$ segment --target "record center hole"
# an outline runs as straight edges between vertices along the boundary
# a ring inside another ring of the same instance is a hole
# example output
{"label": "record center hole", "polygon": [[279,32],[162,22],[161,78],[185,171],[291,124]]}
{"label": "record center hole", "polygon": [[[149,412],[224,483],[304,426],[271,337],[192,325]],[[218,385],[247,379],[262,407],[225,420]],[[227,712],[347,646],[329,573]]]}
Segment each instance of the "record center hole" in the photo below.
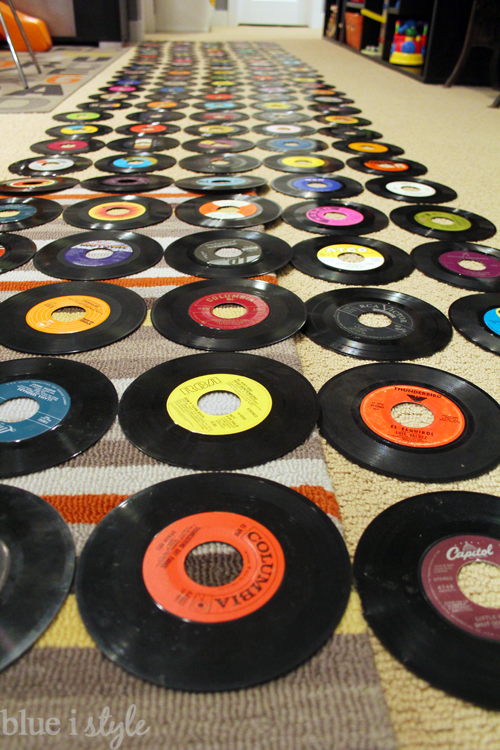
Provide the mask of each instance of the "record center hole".
{"label": "record center hole", "polygon": [[229,160],[225,159],[213,159],[211,163],[215,164],[216,165],[222,165],[222,166],[226,165],[230,163]]}
{"label": "record center hole", "polygon": [[436,217],[432,217],[431,219],[432,223],[447,226],[453,225],[454,223],[452,220],[445,217],[441,217],[440,216]]}
{"label": "record center hole", "polygon": [[390,325],[392,321],[388,316],[382,313],[375,313],[374,312],[361,314],[358,318],[358,321],[363,325],[376,328],[386,327]]}
{"label": "record center hole", "polygon": [[221,416],[233,413],[241,406],[241,399],[235,394],[231,392],[221,390],[208,393],[201,396],[197,403],[198,408],[206,414],[216,416]]}
{"label": "record center hole", "polygon": [[39,408],[38,402],[34,399],[27,397],[7,399],[0,406],[0,421],[5,422],[19,422],[30,418],[38,412]]}
{"label": "record center hole", "polygon": [[128,208],[122,207],[115,207],[107,209],[106,208],[105,214],[113,217],[116,216],[121,216],[128,215],[130,211]]}
{"label": "record center hole", "polygon": [[391,416],[400,424],[407,427],[416,428],[422,428],[431,425],[435,419],[433,412],[426,407],[420,404],[406,402],[402,402],[392,407],[391,412]]}
{"label": "record center hole", "polygon": [[475,271],[481,271],[485,269],[486,265],[480,261],[470,260],[463,260],[459,261],[459,265],[464,268]]}
{"label": "record center hole", "polygon": [[218,207],[217,212],[220,213],[229,213],[233,214],[239,212],[239,207],[237,206],[220,206],[222,207]]}
{"label": "record center hole", "polygon": [[0,218],[9,218],[15,216],[19,214],[19,210],[17,209],[6,209],[0,211]]}
{"label": "record center hole", "polygon": [[233,546],[220,542],[209,542],[195,547],[187,556],[184,564],[186,574],[196,583],[203,586],[223,586],[235,580],[243,569],[243,560],[240,554]]}
{"label": "record center hole", "polygon": [[111,250],[103,248],[97,248],[87,251],[85,254],[87,258],[94,259],[100,259],[109,257],[115,254]]}
{"label": "record center hole", "polygon": [[241,256],[242,252],[239,248],[233,247],[224,247],[216,250],[215,255],[222,258],[231,258]]}
{"label": "record center hole", "polygon": [[476,560],[468,563],[463,566],[458,573],[457,582],[460,589],[464,595],[474,603],[484,607],[500,609],[500,567],[496,565],[483,560]]}
{"label": "record center hole", "polygon": [[333,212],[325,212],[324,217],[330,220],[336,221],[340,221],[346,219],[346,214],[341,213],[337,211]]}
{"label": "record center hole", "polygon": [[228,303],[226,304],[222,304],[215,306],[212,310],[212,314],[218,317],[223,318],[238,318],[244,315],[247,311],[244,305]]}
{"label": "record center hole", "polygon": [[60,322],[67,322],[80,319],[84,316],[86,312],[85,309],[77,306],[67,306],[56,309],[52,312],[51,317],[53,319]]}
{"label": "record center hole", "polygon": [[[359,254],[354,252],[347,252],[339,255],[338,259],[344,262],[352,263],[354,264],[359,263],[364,261],[364,257]],[[373,327],[380,327],[380,323],[376,323]],[[370,314],[366,314],[365,317],[372,315]],[[370,325],[368,322],[364,324]],[[380,314],[378,317],[380,318]]]}
{"label": "record center hole", "polygon": [[309,167],[310,166],[310,162],[308,160],[302,159],[303,160],[299,159],[296,158],[295,163],[296,166],[305,166]]}

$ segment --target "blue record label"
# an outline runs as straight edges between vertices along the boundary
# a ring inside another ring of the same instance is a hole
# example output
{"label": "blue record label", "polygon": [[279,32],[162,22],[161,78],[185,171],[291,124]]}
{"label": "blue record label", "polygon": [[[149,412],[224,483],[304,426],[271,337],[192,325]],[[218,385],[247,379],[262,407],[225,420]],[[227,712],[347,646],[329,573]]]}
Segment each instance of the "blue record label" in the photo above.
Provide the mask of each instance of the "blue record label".
{"label": "blue record label", "polygon": [[[129,259],[132,255],[134,251],[129,245],[121,242],[110,240],[95,240],[81,243],[71,247],[64,252],[64,258],[68,263],[79,266],[88,267],[108,266],[120,263]],[[108,251],[113,254],[102,258],[91,257],[87,254],[93,251],[99,251],[101,250]]]}
{"label": "blue record label", "polygon": [[500,308],[492,308],[485,313],[484,317],[484,321],[487,327],[493,332],[498,335],[500,335]]}
{"label": "blue record label", "polygon": [[33,399],[38,403],[39,409],[32,417],[16,422],[10,422],[0,421],[0,442],[11,442],[24,440],[44,433],[56,427],[64,418],[70,409],[71,399],[66,390],[59,386],[48,381],[27,379],[0,384],[0,404],[11,399],[26,398]]}
{"label": "blue record label", "polygon": [[298,190],[302,190],[319,192],[329,192],[341,189],[343,187],[342,183],[337,180],[324,178],[324,177],[310,176],[306,178],[299,178],[292,180],[292,186]]}
{"label": "blue record label", "polygon": [[15,211],[15,215],[11,216],[0,216],[0,224],[26,220],[36,214],[37,210],[34,206],[27,204],[9,204],[2,207],[2,211],[8,212]]}

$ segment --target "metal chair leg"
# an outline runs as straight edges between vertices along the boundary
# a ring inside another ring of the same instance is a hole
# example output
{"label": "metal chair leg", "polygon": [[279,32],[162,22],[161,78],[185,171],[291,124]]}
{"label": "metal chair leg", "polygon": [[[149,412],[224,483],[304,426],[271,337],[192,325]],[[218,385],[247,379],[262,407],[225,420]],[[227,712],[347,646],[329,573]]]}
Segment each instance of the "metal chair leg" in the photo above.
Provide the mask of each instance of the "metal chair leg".
{"label": "metal chair leg", "polygon": [[0,7],[0,22],[11,53],[15,63],[24,88],[28,89],[28,84],[18,57],[7,27],[4,17]]}
{"label": "metal chair leg", "polygon": [[20,21],[15,8],[13,5],[12,0],[6,0],[12,12],[14,18],[16,22],[24,41],[35,66],[39,74],[41,74],[42,70],[38,62],[25,31]]}

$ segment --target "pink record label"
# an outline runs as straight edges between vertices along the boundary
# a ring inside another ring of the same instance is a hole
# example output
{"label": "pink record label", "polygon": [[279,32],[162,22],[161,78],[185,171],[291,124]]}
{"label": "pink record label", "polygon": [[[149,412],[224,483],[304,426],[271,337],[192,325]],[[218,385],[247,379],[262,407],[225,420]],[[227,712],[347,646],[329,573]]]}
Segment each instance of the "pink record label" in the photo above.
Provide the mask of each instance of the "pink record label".
{"label": "pink record label", "polygon": [[[477,278],[495,278],[500,276],[500,261],[493,257],[482,253],[470,251],[455,250],[443,253],[439,257],[439,261],[442,266],[451,271],[466,276]],[[481,269],[470,269],[461,265],[462,261],[474,261],[482,264],[485,267]]]}
{"label": "pink record label", "polygon": [[[197,323],[211,328],[228,330],[241,329],[255,325],[266,319],[269,314],[269,307],[263,299],[254,295],[242,293],[220,292],[220,293],[204,296],[195,301],[189,308],[189,314]],[[245,307],[245,314],[235,318],[224,318],[213,314],[213,309],[220,305],[239,305]]]}
{"label": "pink record label", "polygon": [[[344,226],[351,226],[361,223],[365,218],[361,212],[341,205],[336,206],[326,206],[314,208],[306,212],[307,218],[314,222],[328,226],[333,226],[337,227]],[[337,214],[338,218],[333,217],[333,214]]]}

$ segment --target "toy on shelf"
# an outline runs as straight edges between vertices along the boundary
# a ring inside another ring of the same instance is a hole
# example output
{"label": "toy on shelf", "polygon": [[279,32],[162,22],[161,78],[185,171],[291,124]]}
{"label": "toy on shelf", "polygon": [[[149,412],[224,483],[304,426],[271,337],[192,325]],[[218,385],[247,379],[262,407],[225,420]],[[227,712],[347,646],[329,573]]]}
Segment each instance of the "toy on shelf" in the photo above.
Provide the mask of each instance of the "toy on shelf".
{"label": "toy on shelf", "polygon": [[428,29],[427,23],[408,20],[403,23],[398,20],[396,23],[395,29],[389,62],[396,65],[413,66],[419,66],[423,65]]}

